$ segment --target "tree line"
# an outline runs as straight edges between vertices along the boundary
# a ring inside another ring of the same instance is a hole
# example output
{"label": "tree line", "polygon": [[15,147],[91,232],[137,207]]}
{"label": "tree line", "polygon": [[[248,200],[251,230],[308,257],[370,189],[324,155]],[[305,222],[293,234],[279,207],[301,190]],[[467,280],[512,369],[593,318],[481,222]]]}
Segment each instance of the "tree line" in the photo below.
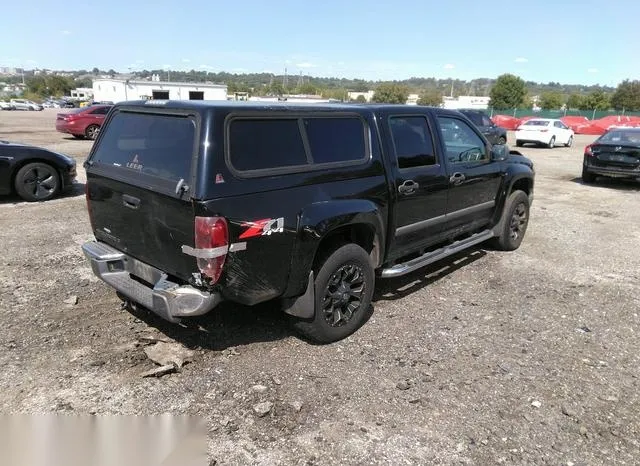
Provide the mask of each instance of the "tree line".
{"label": "tree line", "polygon": [[[640,81],[625,80],[619,84],[615,90],[608,92],[597,88],[586,94],[572,93],[566,94],[556,91],[549,91],[543,92],[538,96],[537,105],[544,110],[554,110],[564,108],[570,110],[607,110],[614,109],[620,111],[629,111],[633,112],[640,111]],[[504,74],[497,79],[490,92],[490,106],[495,109],[533,108],[534,102],[525,82],[517,76],[510,74]]]}
{"label": "tree line", "polygon": [[[237,74],[224,72],[213,73],[209,71],[189,71],[146,70],[133,73],[136,79],[146,79],[157,73],[162,79],[169,74],[173,81],[196,82],[221,82],[227,84],[229,93],[246,92],[251,95],[271,95],[300,94],[315,95],[344,101],[348,100],[348,91],[362,92],[374,89],[374,102],[387,103],[405,103],[410,93],[419,94],[419,105],[440,105],[444,95],[489,95],[491,108],[502,110],[533,107],[533,96],[538,95],[537,104],[541,109],[606,110],[610,109],[630,111],[640,111],[640,81],[625,80],[615,88],[603,86],[586,86],[568,85],[552,82],[544,84],[527,81],[512,74],[504,74],[495,79],[480,78],[471,81],[413,77],[403,81],[383,82],[366,81],[361,79],[325,78],[306,76],[278,76],[268,73]],[[82,70],[73,72],[72,76],[44,75],[32,75],[26,80],[28,95],[39,98],[69,95],[71,89],[78,87],[91,87],[93,77],[106,75],[118,76],[114,69],[103,71],[96,67],[90,71]],[[14,78],[4,80],[10,82]]]}

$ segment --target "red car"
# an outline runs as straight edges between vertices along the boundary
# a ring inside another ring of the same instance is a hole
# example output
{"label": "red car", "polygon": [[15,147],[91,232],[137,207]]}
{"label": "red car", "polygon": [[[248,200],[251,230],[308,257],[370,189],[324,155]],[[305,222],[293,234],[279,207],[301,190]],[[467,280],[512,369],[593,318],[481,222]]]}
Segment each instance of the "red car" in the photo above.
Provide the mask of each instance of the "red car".
{"label": "red car", "polygon": [[56,130],[63,133],[70,134],[78,139],[87,139],[94,140],[98,135],[105,118],[112,106],[110,105],[92,105],[94,106],[83,107],[72,110],[67,113],[58,113],[56,120]]}

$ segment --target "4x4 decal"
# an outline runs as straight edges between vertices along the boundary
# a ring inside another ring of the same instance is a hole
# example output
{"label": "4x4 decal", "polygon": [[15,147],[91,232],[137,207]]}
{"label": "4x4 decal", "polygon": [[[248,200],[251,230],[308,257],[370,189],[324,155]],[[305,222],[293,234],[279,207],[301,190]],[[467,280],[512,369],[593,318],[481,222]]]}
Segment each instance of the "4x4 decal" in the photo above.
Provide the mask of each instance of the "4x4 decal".
{"label": "4x4 decal", "polygon": [[268,236],[274,233],[282,233],[284,229],[284,217],[273,219],[264,219],[251,222],[245,222],[240,226],[247,228],[239,237],[239,239],[244,239],[262,236]]}

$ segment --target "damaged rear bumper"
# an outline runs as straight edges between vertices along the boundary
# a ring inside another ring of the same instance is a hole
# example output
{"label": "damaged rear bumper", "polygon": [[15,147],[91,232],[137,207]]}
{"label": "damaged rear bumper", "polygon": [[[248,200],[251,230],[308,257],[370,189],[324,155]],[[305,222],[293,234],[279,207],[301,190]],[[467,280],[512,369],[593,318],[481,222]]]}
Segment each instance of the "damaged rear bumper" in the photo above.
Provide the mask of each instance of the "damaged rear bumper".
{"label": "damaged rear bumper", "polygon": [[167,274],[152,266],[136,259],[100,241],[89,241],[82,246],[83,252],[89,261],[94,274],[132,301],[143,306],[168,321],[178,323],[182,317],[189,317],[205,314],[217,306],[222,300],[220,294],[206,292],[187,285],[181,285],[168,280]]}

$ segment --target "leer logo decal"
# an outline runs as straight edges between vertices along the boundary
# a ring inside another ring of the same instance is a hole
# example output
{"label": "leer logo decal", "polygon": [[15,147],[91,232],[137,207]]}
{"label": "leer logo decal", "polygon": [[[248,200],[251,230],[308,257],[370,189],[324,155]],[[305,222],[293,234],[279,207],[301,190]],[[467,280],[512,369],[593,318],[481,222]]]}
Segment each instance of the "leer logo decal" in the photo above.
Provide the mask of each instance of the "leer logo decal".
{"label": "leer logo decal", "polygon": [[247,228],[239,237],[239,239],[244,239],[262,236],[268,236],[274,233],[282,233],[284,229],[284,217],[273,219],[264,219],[251,222],[245,222],[240,226]]}

